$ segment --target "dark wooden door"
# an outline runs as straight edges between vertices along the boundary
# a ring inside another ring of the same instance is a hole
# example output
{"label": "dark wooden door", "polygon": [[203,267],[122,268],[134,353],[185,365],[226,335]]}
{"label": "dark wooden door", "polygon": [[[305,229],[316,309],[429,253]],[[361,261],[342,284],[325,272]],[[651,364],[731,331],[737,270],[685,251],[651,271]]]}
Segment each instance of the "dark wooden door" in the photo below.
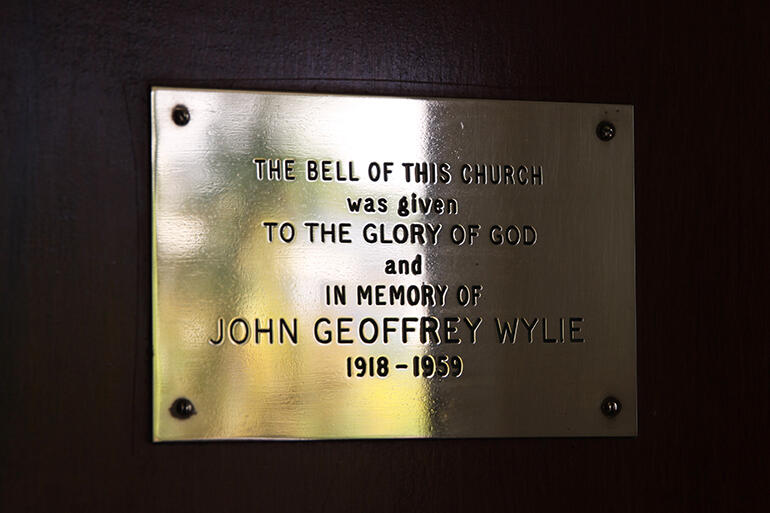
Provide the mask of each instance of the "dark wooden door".
{"label": "dark wooden door", "polygon": [[[0,341],[0,508],[4,511],[534,511],[767,511],[768,359],[767,325],[768,143],[767,3],[647,1],[634,6],[616,2],[561,4],[553,2],[286,2],[270,0],[229,6],[212,1],[175,6],[132,2],[13,2],[0,8],[0,207],[2,214],[2,337]],[[639,437],[634,439],[542,439],[151,444],[149,85],[191,86],[293,91],[623,103],[635,104]]]}

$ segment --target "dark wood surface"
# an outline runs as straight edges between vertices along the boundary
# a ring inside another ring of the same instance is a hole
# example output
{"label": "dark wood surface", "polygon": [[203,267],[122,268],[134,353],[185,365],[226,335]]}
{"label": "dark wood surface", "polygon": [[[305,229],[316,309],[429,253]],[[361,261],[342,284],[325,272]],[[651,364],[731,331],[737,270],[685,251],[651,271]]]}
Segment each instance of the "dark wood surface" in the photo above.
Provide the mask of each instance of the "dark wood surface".
{"label": "dark wood surface", "polygon": [[[768,3],[602,2],[564,6],[549,1],[491,4],[429,2],[257,2],[230,7],[214,2],[173,6],[127,2],[29,2],[0,7],[0,211],[2,215],[2,337],[0,341],[0,510],[5,511],[533,511],[768,511],[768,502],[768,224]],[[149,225],[149,88],[150,84],[282,90],[630,103],[635,105],[639,434],[637,439],[542,439],[151,444],[150,236]]]}

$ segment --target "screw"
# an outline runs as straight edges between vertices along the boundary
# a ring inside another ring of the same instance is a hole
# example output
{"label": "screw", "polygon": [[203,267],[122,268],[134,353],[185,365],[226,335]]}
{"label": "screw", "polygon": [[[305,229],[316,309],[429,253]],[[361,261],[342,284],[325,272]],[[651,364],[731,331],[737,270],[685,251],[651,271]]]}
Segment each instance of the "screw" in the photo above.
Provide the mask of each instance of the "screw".
{"label": "screw", "polygon": [[172,118],[175,123],[179,126],[183,126],[189,123],[190,119],[190,113],[187,107],[181,104],[175,106],[172,111]]}
{"label": "screw", "polygon": [[619,399],[609,396],[602,401],[601,406],[601,410],[603,414],[609,418],[612,418],[616,416],[620,413],[622,409],[622,405]]}
{"label": "screw", "polygon": [[614,124],[608,121],[601,121],[596,128],[596,134],[599,139],[606,142],[612,139],[615,135],[616,130]]}
{"label": "screw", "polygon": [[173,403],[170,409],[169,409],[172,416],[176,418],[184,420],[189,418],[193,415],[197,413],[192,402],[186,398],[177,398]]}

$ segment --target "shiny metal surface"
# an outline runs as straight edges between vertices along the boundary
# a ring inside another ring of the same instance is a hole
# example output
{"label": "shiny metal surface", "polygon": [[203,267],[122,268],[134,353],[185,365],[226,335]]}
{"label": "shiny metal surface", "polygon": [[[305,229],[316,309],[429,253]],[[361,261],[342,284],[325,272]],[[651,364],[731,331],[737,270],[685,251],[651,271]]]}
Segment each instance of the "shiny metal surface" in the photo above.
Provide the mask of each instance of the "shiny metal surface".
{"label": "shiny metal surface", "polygon": [[[627,436],[636,434],[636,384],[633,171],[633,110],[631,106],[451,99],[420,99],[155,88],[152,92],[154,432],[157,441],[198,439],[567,436]],[[371,305],[357,303],[357,287],[382,285],[386,304],[391,286],[416,293],[417,304]],[[512,184],[463,184],[463,166],[509,165]],[[258,179],[256,159],[293,160],[293,181]],[[444,199],[441,214],[433,201],[431,212],[397,212],[400,198]],[[408,181],[403,163],[436,163],[436,180]],[[336,231],[322,242],[317,228],[311,243],[306,222],[349,224],[346,235]],[[351,213],[347,199],[367,198],[387,204],[387,212]],[[309,180],[307,160],[331,160],[329,181]],[[622,412],[612,418],[602,414],[602,401],[610,395],[623,402]],[[407,261],[409,274],[386,274],[386,260]],[[597,136],[597,125],[604,120],[615,126],[614,138],[604,141]],[[283,243],[280,228],[285,221],[294,224],[294,240]],[[400,236],[398,223],[414,238],[402,244],[381,241]],[[172,114],[178,105],[190,112],[185,124],[178,124]],[[346,304],[334,304],[334,285],[346,288]],[[517,332],[500,343],[499,331],[506,321]],[[273,321],[273,343],[256,331]],[[326,344],[327,327],[336,333],[338,321],[344,330]],[[184,410],[171,408],[179,398],[191,402]],[[473,244],[452,242],[475,232]],[[278,223],[270,243],[266,223]],[[494,244],[510,225],[508,242]],[[440,344],[431,336],[435,317]],[[451,182],[442,184],[441,163]]]}

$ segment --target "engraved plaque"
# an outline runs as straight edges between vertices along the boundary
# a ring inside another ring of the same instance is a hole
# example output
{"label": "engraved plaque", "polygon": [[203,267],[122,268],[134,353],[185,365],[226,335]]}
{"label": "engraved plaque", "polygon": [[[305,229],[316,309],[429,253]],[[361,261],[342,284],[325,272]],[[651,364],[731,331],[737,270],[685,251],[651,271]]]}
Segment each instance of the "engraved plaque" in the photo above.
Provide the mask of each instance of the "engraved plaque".
{"label": "engraved plaque", "polygon": [[635,436],[636,432],[635,270],[634,260],[633,110],[632,106],[455,99],[426,99],[155,88],[152,92],[154,436],[156,441],[265,438],[286,439],[429,437]]}

